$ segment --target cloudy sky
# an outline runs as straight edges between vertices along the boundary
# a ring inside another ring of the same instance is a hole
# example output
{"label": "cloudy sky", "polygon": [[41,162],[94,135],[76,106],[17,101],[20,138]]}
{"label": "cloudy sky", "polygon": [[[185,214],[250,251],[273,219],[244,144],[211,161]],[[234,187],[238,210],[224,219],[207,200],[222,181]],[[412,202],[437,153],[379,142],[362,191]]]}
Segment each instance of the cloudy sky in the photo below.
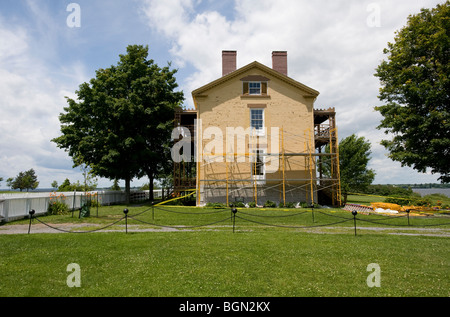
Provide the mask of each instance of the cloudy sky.
{"label": "cloudy sky", "polygon": [[[275,0],[81,0],[77,1],[53,0],[0,0],[0,176],[4,179],[0,188],[6,188],[5,180],[31,168],[35,169],[41,188],[49,187],[54,179],[60,183],[67,177],[72,181],[83,180],[79,169],[73,169],[71,158],[49,140],[60,135],[59,115],[66,105],[65,96],[73,97],[79,85],[95,76],[95,70],[117,64],[119,54],[124,54],[128,44],[149,45],[150,56],[159,66],[166,66],[168,62],[178,70],[177,81],[186,98],[185,107],[192,108],[191,91],[221,76],[221,50],[238,50],[238,68],[256,60],[270,67],[272,50],[288,50],[288,68],[289,76],[321,92],[315,108],[336,107],[340,139],[355,133],[368,139],[372,145],[371,167],[377,172],[375,183],[420,183],[437,182],[438,175],[421,174],[390,160],[379,142],[386,136],[376,128],[382,118],[372,108],[380,103],[377,97],[380,82],[373,75],[376,67],[384,57],[382,51],[393,40],[395,32],[405,25],[408,15],[420,12],[420,8],[431,8],[446,1],[426,0]],[[112,181],[100,179],[99,186],[111,186]],[[146,183],[147,179],[133,181],[134,187]]]}

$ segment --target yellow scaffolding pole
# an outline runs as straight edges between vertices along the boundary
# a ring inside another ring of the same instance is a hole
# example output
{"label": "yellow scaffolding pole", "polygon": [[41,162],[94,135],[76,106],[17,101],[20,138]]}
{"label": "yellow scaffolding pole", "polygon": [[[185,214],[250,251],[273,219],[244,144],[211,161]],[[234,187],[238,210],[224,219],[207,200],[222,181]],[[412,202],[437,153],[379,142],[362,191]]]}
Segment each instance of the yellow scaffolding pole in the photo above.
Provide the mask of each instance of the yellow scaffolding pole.
{"label": "yellow scaffolding pole", "polygon": [[338,190],[337,197],[340,207],[342,204],[341,195],[341,191],[340,172],[340,166],[339,151],[338,130],[336,126],[336,154],[337,166]]}
{"label": "yellow scaffolding pole", "polygon": [[229,183],[228,166],[228,158],[227,156],[225,160],[226,170],[226,198],[227,206],[229,206],[229,196],[228,194],[229,190],[228,185],[229,187]]}
{"label": "yellow scaffolding pole", "polygon": [[309,135],[308,144],[309,162],[309,166],[311,181],[310,189],[311,199],[311,204],[315,203],[314,202],[313,182],[313,164],[311,144],[311,131],[312,130],[308,129],[308,137]]}
{"label": "yellow scaffolding pole", "polygon": [[285,187],[285,156],[284,139],[284,129],[282,126],[282,133],[281,138],[282,136],[282,143],[281,141],[282,147],[282,180],[283,178],[282,185],[283,189],[282,194],[283,192],[283,199],[284,207],[286,204]]}
{"label": "yellow scaffolding pole", "polygon": [[[330,155],[331,153],[330,160],[330,175],[332,178],[334,174],[333,161],[333,147],[332,134],[334,129],[330,129],[329,132],[329,141]],[[332,187],[332,204],[334,207],[335,203],[335,196],[333,192],[335,191],[335,184],[333,184]]]}
{"label": "yellow scaffolding pole", "polygon": [[257,167],[256,169],[258,156],[257,147],[257,136],[256,136],[252,134],[252,145],[254,153],[252,153],[253,155],[254,164],[253,165],[253,181],[254,189],[253,187],[254,193],[254,199],[256,206],[258,202],[257,187],[257,180],[256,173]]}

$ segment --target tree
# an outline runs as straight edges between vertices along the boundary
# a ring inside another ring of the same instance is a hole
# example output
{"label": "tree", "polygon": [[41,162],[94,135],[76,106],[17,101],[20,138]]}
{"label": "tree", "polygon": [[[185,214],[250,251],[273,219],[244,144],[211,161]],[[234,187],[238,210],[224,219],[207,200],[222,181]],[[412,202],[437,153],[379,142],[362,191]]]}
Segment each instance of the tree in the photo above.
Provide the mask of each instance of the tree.
{"label": "tree", "polygon": [[174,92],[178,86],[174,76],[177,70],[170,70],[169,66],[161,68],[148,58],[148,47],[135,45],[127,47],[127,55],[121,55],[118,64],[107,69],[99,69],[89,83],[83,83],[76,92],[78,101],[67,98],[69,106],[64,108],[65,112],[60,117],[62,135],[52,140],[60,147],[65,149],[72,158],[76,167],[84,163],[91,168],[94,175],[107,178],[125,180],[127,203],[130,196],[130,181],[135,177],[148,176],[152,187],[152,179],[160,172],[170,156],[168,149],[173,123],[175,107],[179,107],[184,98],[182,92]]}
{"label": "tree", "polygon": [[15,178],[8,178],[6,181],[7,186],[8,186],[11,190],[13,185],[14,179]]}
{"label": "tree", "polygon": [[51,184],[52,188],[58,188],[58,184],[56,180],[54,180]]}
{"label": "tree", "polygon": [[379,99],[387,104],[375,108],[384,117],[378,128],[385,129],[385,133],[394,135],[391,140],[383,140],[381,144],[390,152],[390,158],[395,161],[401,162],[402,166],[409,166],[420,172],[426,172],[429,168],[433,174],[440,174],[441,183],[448,183],[450,179],[450,66],[450,0],[432,9],[422,9],[420,14],[409,16],[407,26],[396,33],[395,43],[388,43],[388,47],[383,51],[387,56],[387,60],[382,61],[376,70],[375,76],[380,78],[381,85]]}
{"label": "tree", "polygon": [[[343,204],[346,203],[348,194],[352,192],[364,192],[368,186],[372,183],[375,177],[375,173],[373,169],[368,169],[368,164],[370,160],[371,151],[370,150],[372,144],[363,137],[358,137],[354,134],[340,141],[339,148],[340,180],[341,186],[341,190],[343,197]],[[330,176],[330,166],[329,162],[324,162],[322,165],[324,175]],[[324,151],[329,154],[329,144]]]}
{"label": "tree", "polygon": [[0,177],[0,182],[4,180],[2,179],[4,178]]}
{"label": "tree", "polygon": [[95,189],[96,185],[97,184],[86,183],[82,184],[78,181],[75,183],[71,183],[69,179],[67,177],[62,184],[58,187],[58,191],[60,192],[79,191],[91,191]]}
{"label": "tree", "polygon": [[20,172],[12,182],[11,184],[11,188],[14,189],[20,189],[22,192],[25,188],[28,192],[31,189],[36,189],[40,183],[37,181],[37,177],[34,170],[35,169],[31,169],[25,172]]}
{"label": "tree", "polygon": [[122,189],[120,187],[117,179],[114,179],[113,185],[112,185],[110,189],[112,190],[119,191]]}

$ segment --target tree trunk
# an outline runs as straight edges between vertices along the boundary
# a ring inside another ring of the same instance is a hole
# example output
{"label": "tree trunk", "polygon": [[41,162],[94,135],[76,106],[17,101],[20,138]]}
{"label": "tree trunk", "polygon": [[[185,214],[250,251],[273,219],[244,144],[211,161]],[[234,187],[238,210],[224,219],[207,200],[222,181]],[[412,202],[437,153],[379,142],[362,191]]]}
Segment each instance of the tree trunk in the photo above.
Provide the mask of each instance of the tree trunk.
{"label": "tree trunk", "polygon": [[126,194],[125,202],[126,204],[130,204],[130,176],[127,176],[125,180],[125,196]]}
{"label": "tree trunk", "polygon": [[347,192],[343,192],[345,193],[342,193],[343,197],[343,206],[344,204],[344,207],[347,202],[348,193]]}
{"label": "tree trunk", "polygon": [[152,173],[149,173],[148,177],[149,179],[149,197],[150,201],[154,202],[154,183],[153,185],[154,178]]}

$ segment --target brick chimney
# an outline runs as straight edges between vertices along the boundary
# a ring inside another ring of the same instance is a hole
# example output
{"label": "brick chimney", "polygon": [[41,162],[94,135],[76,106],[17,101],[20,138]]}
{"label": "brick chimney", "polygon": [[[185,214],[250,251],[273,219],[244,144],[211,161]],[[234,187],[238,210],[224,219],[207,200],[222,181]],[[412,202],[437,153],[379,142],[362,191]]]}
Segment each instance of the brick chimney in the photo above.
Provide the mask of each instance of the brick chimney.
{"label": "brick chimney", "polygon": [[287,57],[287,51],[273,51],[272,54],[272,66],[273,70],[275,70],[287,76],[288,76]]}
{"label": "brick chimney", "polygon": [[236,59],[237,61],[237,52],[235,51],[222,51],[222,76],[224,76],[236,70],[237,66]]}

